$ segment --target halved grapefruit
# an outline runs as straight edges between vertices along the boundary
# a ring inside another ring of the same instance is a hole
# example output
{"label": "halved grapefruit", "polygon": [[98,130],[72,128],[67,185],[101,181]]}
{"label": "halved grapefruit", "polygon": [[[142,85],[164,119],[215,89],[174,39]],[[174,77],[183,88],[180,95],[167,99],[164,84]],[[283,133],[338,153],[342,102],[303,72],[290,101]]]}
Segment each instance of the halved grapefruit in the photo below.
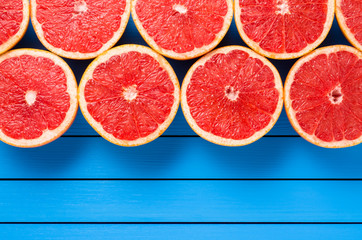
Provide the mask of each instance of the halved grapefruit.
{"label": "halved grapefruit", "polygon": [[246,48],[239,46],[230,46],[217,49],[198,60],[189,70],[183,82],[181,90],[181,104],[185,118],[193,130],[200,136],[209,141],[220,145],[231,146],[242,146],[253,142],[265,135],[273,126],[276,122],[281,112],[283,104],[283,89],[281,79],[277,70],[267,59]]}
{"label": "halved grapefruit", "polygon": [[25,33],[27,29],[29,21],[29,0],[1,0],[0,3],[0,54],[4,53],[13,47],[21,40]]}
{"label": "halved grapefruit", "polygon": [[155,139],[163,133],[171,123],[176,114],[179,105],[180,97],[180,89],[177,77],[169,63],[160,55],[147,47],[136,45],[124,45],[112,49],[106,52],[94,60],[86,70],[81,80],[79,88],[79,101],[81,110],[85,118],[98,133],[107,140],[115,144],[123,146],[136,146],[145,144]]}
{"label": "halved grapefruit", "polygon": [[233,4],[232,0],[195,0],[191,1],[187,0],[132,0],[132,16],[136,26],[145,41],[155,50],[161,54],[170,58],[182,60],[195,58],[204,54],[210,51],[218,45],[229,29],[232,20],[233,12]]}
{"label": "halved grapefruit", "polygon": [[310,142],[319,146],[329,148],[341,148],[356,145],[362,142],[362,53],[356,49],[351,47],[340,45],[336,45],[318,49],[297,61],[290,71],[286,80],[285,87],[285,103],[286,111],[292,125],[301,136]]}
{"label": "halved grapefruit", "polygon": [[255,0],[235,0],[235,19],[238,30],[244,42],[257,52],[270,58],[281,59],[290,59],[302,56],[316,48],[326,37],[333,23],[335,4],[334,0],[265,0],[261,1]]}
{"label": "halved grapefruit", "polygon": [[64,133],[72,123],[76,115],[78,105],[77,98],[77,84],[72,71],[68,65],[59,57],[54,54],[42,50],[26,49],[19,49],[10,51],[0,56],[0,140],[11,145],[19,147],[37,147],[53,141]]}
{"label": "halved grapefruit", "polygon": [[70,1],[56,0],[30,0],[31,4],[31,18],[34,29],[41,43],[49,50],[63,57],[74,59],[90,59],[95,57],[114,46],[121,37],[127,25],[130,13],[130,0],[74,0]]}
{"label": "halved grapefruit", "polygon": [[358,49],[362,51],[362,0],[336,0],[336,16],[340,27],[343,33],[349,42]]}

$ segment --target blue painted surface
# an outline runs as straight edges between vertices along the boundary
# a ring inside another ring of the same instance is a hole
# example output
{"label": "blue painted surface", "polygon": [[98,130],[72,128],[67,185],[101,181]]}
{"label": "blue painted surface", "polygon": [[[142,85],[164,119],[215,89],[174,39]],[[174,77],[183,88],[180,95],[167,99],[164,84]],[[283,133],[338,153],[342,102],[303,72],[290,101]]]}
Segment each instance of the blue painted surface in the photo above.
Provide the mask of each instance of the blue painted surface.
{"label": "blue painted surface", "polygon": [[358,225],[262,225],[170,225],[116,225],[108,224],[106,225],[0,225],[0,232],[6,232],[8,239],[56,240],[120,240],[137,240],[141,239],[158,240],[183,240],[187,239],[210,240],[218,240],[222,239],[233,240],[245,240],[268,239],[279,240],[283,239],[294,240],[339,240],[343,239],[354,240],[358,240],[362,239],[362,227]]}
{"label": "blue painted surface", "polygon": [[362,222],[362,181],[193,181],[149,181],[99,181],[0,181],[0,203],[2,207],[0,214],[0,219],[6,219],[11,222]]}
{"label": "blue painted surface", "polygon": [[[272,137],[278,135],[296,135],[284,112],[275,126],[267,136],[249,146],[234,148],[217,146],[197,137],[162,137],[147,145],[135,148],[123,148],[112,144],[100,138],[86,137],[99,135],[88,125],[79,111],[74,123],[65,135],[83,135],[84,137],[63,137],[48,145],[34,149],[18,149],[0,142],[0,178],[23,178],[28,180],[17,181],[13,180],[0,181],[0,222],[33,222],[81,221],[88,222],[117,221],[133,222],[178,221],[202,222],[206,221],[279,222],[362,222],[362,209],[361,205],[362,181],[342,181],[341,178],[362,178],[362,145],[350,148],[333,150],[319,148],[300,138],[290,137]],[[279,224],[201,225],[115,224],[0,224],[0,239],[177,239],[286,239],[290,240],[309,239],[362,239],[362,225]],[[179,111],[174,121],[164,135],[195,135]],[[145,44],[131,19],[123,36],[117,45],[129,43]],[[30,25],[28,31],[16,48],[28,47],[44,49]],[[348,44],[335,21],[332,30],[322,45]],[[177,61],[168,59],[175,70],[181,83],[188,69],[197,60]],[[245,45],[239,36],[234,21],[228,33],[220,45]],[[192,178],[201,180],[155,181],[95,180],[98,178]],[[83,72],[91,61],[66,60],[73,70],[79,83]],[[283,82],[294,61],[270,60],[279,69]],[[269,178],[261,181],[206,181],[202,178]],[[34,178],[93,178],[93,181],[74,180],[70,181],[29,181]],[[280,181],[270,180],[275,178],[333,178],[333,181],[316,180],[310,181],[284,180]]]}
{"label": "blue painted surface", "polygon": [[61,138],[54,142],[37,149],[19,149],[0,142],[0,151],[3,155],[0,165],[0,176],[4,178],[362,178],[362,164],[361,157],[362,145],[343,149],[326,149],[315,146],[301,138],[263,138],[256,142],[247,146],[234,148],[229,148],[212,144],[198,137],[194,138],[177,138],[161,137],[146,145],[134,148],[125,148],[114,145],[100,137],[98,138]]}

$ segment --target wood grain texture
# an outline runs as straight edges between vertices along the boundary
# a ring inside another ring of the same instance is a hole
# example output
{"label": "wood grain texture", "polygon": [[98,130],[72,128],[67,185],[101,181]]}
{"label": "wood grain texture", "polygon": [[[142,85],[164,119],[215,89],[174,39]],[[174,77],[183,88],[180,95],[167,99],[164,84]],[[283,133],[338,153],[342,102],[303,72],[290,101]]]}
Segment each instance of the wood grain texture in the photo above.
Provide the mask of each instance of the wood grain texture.
{"label": "wood grain texture", "polygon": [[200,240],[214,240],[218,239],[237,240],[261,240],[270,239],[277,240],[281,239],[296,240],[338,240],[342,239],[355,240],[360,240],[362,237],[362,225],[267,225],[187,225],[162,225],[158,224],[146,225],[114,225],[110,224],[102,225],[91,225],[87,224],[77,225],[28,225],[20,224],[18,225],[0,225],[0,235],[3,239],[20,240],[28,239],[37,240],[106,240],[117,240],[121,239],[126,240],[146,239],[153,240],[183,240],[187,239]]}
{"label": "wood grain texture", "polygon": [[252,144],[244,147],[230,148],[215,145],[200,138],[181,137],[171,138],[160,138],[146,145],[135,148],[125,148],[114,145],[101,138],[61,138],[54,142],[41,148],[31,149],[20,149],[0,143],[1,160],[0,165],[0,178],[195,178],[199,179],[206,178],[362,178],[362,168],[361,157],[362,145],[350,148],[333,150],[317,147],[300,138],[263,138]]}
{"label": "wood grain texture", "polygon": [[183,181],[37,181],[1,181],[0,186],[0,203],[1,207],[0,222],[362,222],[362,181],[330,181],[326,182],[316,181]]}

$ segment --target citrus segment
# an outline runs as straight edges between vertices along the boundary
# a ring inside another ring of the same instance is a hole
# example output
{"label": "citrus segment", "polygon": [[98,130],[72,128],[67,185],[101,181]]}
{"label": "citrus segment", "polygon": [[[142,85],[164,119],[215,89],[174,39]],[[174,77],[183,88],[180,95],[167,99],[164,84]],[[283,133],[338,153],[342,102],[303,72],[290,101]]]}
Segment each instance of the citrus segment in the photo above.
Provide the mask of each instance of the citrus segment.
{"label": "citrus segment", "polygon": [[66,63],[58,57],[53,54],[43,51],[27,49],[21,49],[8,52],[0,57],[0,140],[12,145],[20,147],[33,147],[43,145],[55,139],[67,130],[73,121],[77,111],[77,87],[74,75]]}
{"label": "citrus segment", "polygon": [[300,59],[292,68],[287,78],[285,85],[285,103],[288,116],[292,124],[298,133],[307,140],[319,146],[332,148],[352,146],[362,142],[362,53],[353,48],[345,46],[332,46],[317,50],[310,54]]}
{"label": "citrus segment", "polygon": [[361,15],[362,9],[362,2],[358,0],[336,0],[336,16],[340,27],[343,33],[353,46],[362,51],[362,13]]}
{"label": "citrus segment", "polygon": [[334,14],[334,0],[320,0],[316,1],[308,0],[266,0],[262,1],[248,0],[235,0],[235,19],[238,30],[242,38],[252,49],[265,56],[278,59],[288,59],[300,57],[317,47],[326,37],[332,25]]}
{"label": "citrus segment", "polygon": [[124,45],[108,51],[95,60],[88,68],[84,74],[81,81],[79,91],[81,109],[86,119],[93,127],[98,132],[106,139],[116,144],[124,146],[134,146],[144,144],[155,139],[164,132],[174,118],[178,108],[180,95],[178,81],[176,76],[171,67],[164,58],[146,47],[135,45]]}
{"label": "citrus segment", "polygon": [[19,42],[26,32],[29,21],[29,4],[28,0],[2,0],[0,3],[0,54],[1,54],[9,50]]}
{"label": "citrus segment", "polygon": [[130,13],[130,0],[113,0],[109,1],[101,0],[79,0],[73,1],[35,0],[31,0],[31,9],[32,21],[36,34],[44,46],[55,53],[61,56],[74,59],[86,59],[93,58],[110,48],[120,39],[127,25]]}
{"label": "citrus segment", "polygon": [[154,49],[165,56],[176,59],[188,59],[197,57],[202,55],[214,48],[221,40],[225,35],[232,21],[233,7],[232,0],[194,0],[196,1],[176,0],[169,1],[163,0],[133,0],[132,5],[132,16],[136,26],[147,43]]}
{"label": "citrus segment", "polygon": [[269,61],[250,50],[243,47],[235,46],[231,46],[218,49],[203,57],[193,65],[187,74],[182,85],[181,96],[181,102],[183,111],[187,121],[196,133],[207,140],[221,145],[234,146],[239,146],[248,144],[255,141],[267,133],[275,123],[279,116],[282,109],[283,96],[281,79],[276,69]]}

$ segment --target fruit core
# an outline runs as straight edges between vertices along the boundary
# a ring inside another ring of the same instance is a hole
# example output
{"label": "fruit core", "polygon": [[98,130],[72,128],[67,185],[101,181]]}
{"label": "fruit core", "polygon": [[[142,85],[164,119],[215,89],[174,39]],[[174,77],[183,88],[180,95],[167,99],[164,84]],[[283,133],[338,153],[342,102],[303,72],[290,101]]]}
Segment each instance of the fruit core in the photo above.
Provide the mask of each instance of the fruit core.
{"label": "fruit core", "polygon": [[30,106],[34,104],[36,100],[37,93],[34,91],[30,90],[26,92],[25,97],[26,103]]}
{"label": "fruit core", "polygon": [[173,7],[174,10],[181,14],[185,14],[187,12],[187,8],[184,6],[179,4],[175,4]]}
{"label": "fruit core", "polygon": [[87,9],[87,5],[85,1],[83,0],[81,1],[76,1],[74,6],[74,10],[76,13],[77,14],[81,14],[86,12],[88,8]]}
{"label": "fruit core", "polygon": [[124,99],[128,101],[129,102],[133,101],[138,95],[137,86],[135,85],[131,85],[133,86],[130,86],[126,88],[124,88],[123,95]]}
{"label": "fruit core", "polygon": [[278,9],[276,12],[276,14],[282,14],[280,15],[290,14],[288,2],[288,0],[279,0],[277,5],[277,9]]}
{"label": "fruit core", "polygon": [[239,95],[239,91],[237,91],[233,88],[235,87],[230,86],[226,86],[225,91],[225,95],[228,99],[232,101],[236,101],[237,100]]}
{"label": "fruit core", "polygon": [[343,95],[341,89],[341,88],[342,87],[338,86],[330,92],[328,96],[330,101],[331,101],[332,104],[339,104],[341,103],[343,99]]}

